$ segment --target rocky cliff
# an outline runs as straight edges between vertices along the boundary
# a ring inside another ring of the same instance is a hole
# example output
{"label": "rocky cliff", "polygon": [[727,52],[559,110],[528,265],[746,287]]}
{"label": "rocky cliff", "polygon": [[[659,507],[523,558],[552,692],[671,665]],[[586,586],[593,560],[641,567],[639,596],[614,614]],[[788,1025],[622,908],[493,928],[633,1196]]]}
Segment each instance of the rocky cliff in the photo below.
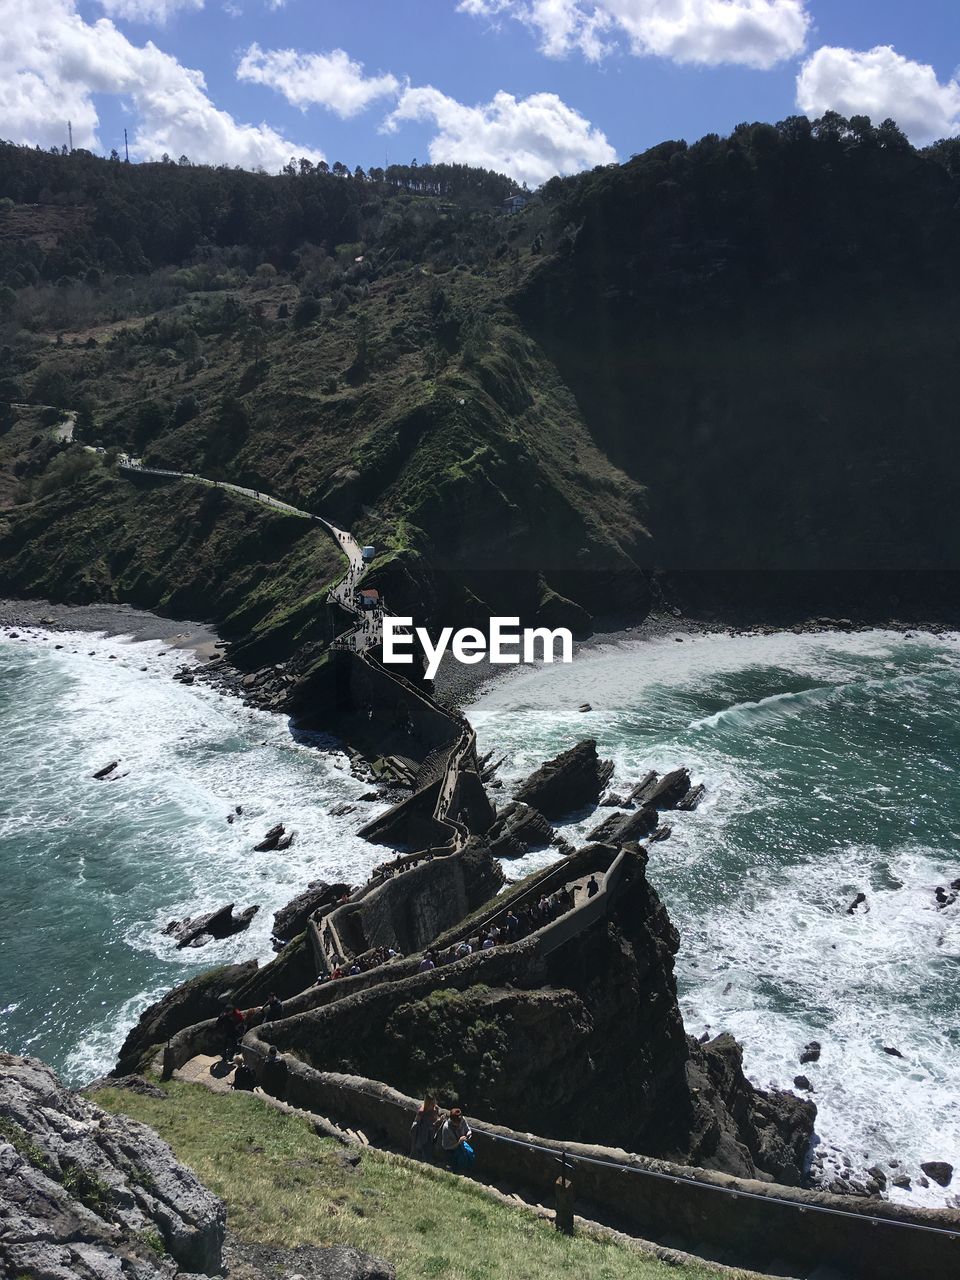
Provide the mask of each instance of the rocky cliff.
{"label": "rocky cliff", "polygon": [[456,964],[369,988],[274,1025],[270,1039],[320,1069],[352,1073],[381,1080],[411,1095],[434,1091],[448,1106],[457,1103],[474,1116],[544,1136],[618,1145],[643,1153],[737,1174],[800,1183],[816,1107],[791,1095],[758,1093],[744,1078],[736,1043],[725,1038],[704,1047],[684,1035],[672,964],[680,940],[646,874],[646,851],[632,847],[624,887],[605,915],[543,956],[534,935],[516,946],[475,954]]}
{"label": "rocky cliff", "polygon": [[215,1275],[221,1273],[226,1214],[222,1203],[198,1181],[192,1172],[177,1162],[168,1146],[144,1125],[104,1111],[63,1087],[52,1071],[36,1060],[0,1054],[0,1270],[5,1275],[42,1280],[165,1280],[185,1274]]}

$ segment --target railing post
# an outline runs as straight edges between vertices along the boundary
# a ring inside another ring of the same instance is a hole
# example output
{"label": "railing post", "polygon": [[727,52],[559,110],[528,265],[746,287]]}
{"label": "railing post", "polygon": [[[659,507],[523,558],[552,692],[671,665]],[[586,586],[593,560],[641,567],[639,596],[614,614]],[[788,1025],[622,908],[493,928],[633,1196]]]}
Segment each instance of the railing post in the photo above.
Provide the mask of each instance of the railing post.
{"label": "railing post", "polygon": [[571,1237],[574,1233],[574,1193],[572,1180],[569,1176],[569,1167],[564,1149],[561,1159],[561,1172],[555,1183],[555,1229]]}

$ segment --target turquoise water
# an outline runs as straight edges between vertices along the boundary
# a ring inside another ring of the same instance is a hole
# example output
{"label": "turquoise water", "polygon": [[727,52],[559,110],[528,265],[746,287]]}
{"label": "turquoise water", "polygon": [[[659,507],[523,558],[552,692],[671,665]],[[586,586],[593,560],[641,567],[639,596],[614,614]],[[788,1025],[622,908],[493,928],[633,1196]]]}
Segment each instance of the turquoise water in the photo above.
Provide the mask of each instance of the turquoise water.
{"label": "turquoise water", "polygon": [[[77,1084],[111,1067],[123,1035],[146,1005],[186,977],[224,962],[273,955],[269,940],[273,912],[315,877],[361,882],[383,854],[351,834],[363,816],[373,816],[378,806],[360,803],[356,813],[335,819],[328,809],[346,800],[355,801],[368,787],[350,775],[344,755],[292,740],[285,720],[249,709],[206,688],[180,686],[169,678],[184,659],[157,642],[139,643],[74,634],[25,643],[0,637],[0,773],[0,1047],[41,1057]],[[198,950],[179,951],[161,931],[165,923],[228,902],[262,905],[249,931]],[[295,844],[287,853],[255,854],[251,848],[277,820],[299,831]],[[117,757],[124,777],[115,782],[95,782],[91,773]],[[244,810],[231,826],[225,819],[238,803]]]}
{"label": "turquoise water", "polygon": [[[709,790],[697,812],[675,815],[671,839],[651,846],[650,874],[682,935],[677,971],[685,1021],[693,1034],[731,1030],[745,1046],[745,1070],[757,1085],[791,1087],[795,1074],[809,1075],[820,1111],[818,1129],[828,1159],[846,1154],[858,1167],[899,1158],[916,1177],[919,1161],[942,1158],[960,1168],[960,903],[938,912],[933,889],[960,876],[960,646],[955,638],[910,638],[876,632],[841,636],[702,637],[608,646],[583,652],[570,667],[541,668],[493,687],[469,710],[482,748],[508,756],[501,774],[508,786],[545,758],[585,736],[596,736],[602,755],[616,761],[612,790],[621,792],[646,771],[685,764]],[[598,819],[576,814],[561,831],[579,841]],[[820,1064],[800,1066],[799,1050],[813,1038],[824,1046]],[[916,1191],[912,1199],[940,1204],[959,1189]],[[846,907],[858,891],[867,893],[870,912],[848,917]],[[521,860],[518,872],[550,860],[543,852]],[[902,1060],[883,1054],[884,1045],[899,1048]],[[576,710],[586,700],[595,708],[585,715]]]}
{"label": "turquoise water", "polygon": [[[697,812],[675,816],[671,839],[651,847],[650,873],[683,937],[677,976],[688,1030],[730,1030],[744,1043],[746,1073],[758,1084],[788,1087],[802,1069],[815,1084],[819,1134],[829,1159],[847,1155],[858,1167],[897,1158],[915,1176],[920,1160],[945,1159],[960,1166],[960,906],[937,912],[934,887],[960,876],[960,722],[960,643],[873,633],[848,636],[709,637],[605,646],[580,653],[572,666],[524,672],[491,687],[470,710],[482,747],[507,756],[499,800],[537,763],[589,734],[616,763],[615,790],[648,770],[686,764],[709,791]],[[125,1032],[148,1003],[193,972],[254,954],[268,960],[271,913],[314,877],[361,882],[383,854],[352,834],[377,808],[357,799],[366,789],[336,751],[292,740],[284,719],[252,711],[201,686],[183,687],[169,678],[182,660],[157,642],[132,644],[80,634],[18,642],[0,636],[0,872],[0,1047],[45,1058],[76,1083],[109,1068]],[[228,902],[263,905],[249,932],[194,952],[179,952],[160,931],[168,920]],[[256,855],[251,848],[276,820],[300,832],[290,853]],[[92,772],[119,756],[124,777],[113,784],[92,781]],[[821,1063],[800,1068],[798,1051],[812,1038],[823,1044]],[[581,839],[597,817],[575,814],[563,834]],[[860,890],[868,895],[869,913],[847,917],[845,907]],[[934,1205],[957,1193],[932,1187],[911,1197]],[[515,873],[551,860],[542,852],[513,865]],[[329,810],[348,799],[356,812],[336,819]],[[231,826],[224,819],[237,803],[245,813]],[[897,1046],[904,1058],[887,1057],[883,1045]]]}

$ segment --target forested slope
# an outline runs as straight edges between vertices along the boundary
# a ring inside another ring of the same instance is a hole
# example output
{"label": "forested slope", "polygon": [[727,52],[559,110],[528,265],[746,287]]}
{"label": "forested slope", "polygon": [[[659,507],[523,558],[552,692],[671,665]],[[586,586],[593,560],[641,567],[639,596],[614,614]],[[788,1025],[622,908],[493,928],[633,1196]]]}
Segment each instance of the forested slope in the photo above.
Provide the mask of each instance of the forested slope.
{"label": "forested slope", "polygon": [[[941,616],[951,608],[959,486],[952,368],[958,341],[960,142],[916,152],[893,125],[829,117],[740,127],[728,138],[664,144],[623,164],[547,184],[519,216],[503,211],[511,180],[457,165],[323,172],[304,161],[275,176],[178,164],[142,165],[0,145],[0,401],[79,408],[77,439],[139,450],[151,462],[249,484],[333,517],[385,550],[379,574],[396,605],[448,623],[502,611],[587,629],[591,615],[647,608],[663,586],[694,607],[736,602],[754,614],[826,603],[874,617],[913,590],[909,611]],[[130,482],[73,473],[13,407],[0,422],[22,450],[6,460],[0,538],[0,590],[80,599],[95,595],[173,610],[198,599],[237,636],[275,628],[278,653],[306,634],[288,621],[292,593],[318,594],[332,570],[295,545],[252,559],[233,511],[216,515],[217,537],[201,558],[177,554],[190,516],[180,495],[168,530]],[[105,520],[79,522],[78,510],[94,493]]]}

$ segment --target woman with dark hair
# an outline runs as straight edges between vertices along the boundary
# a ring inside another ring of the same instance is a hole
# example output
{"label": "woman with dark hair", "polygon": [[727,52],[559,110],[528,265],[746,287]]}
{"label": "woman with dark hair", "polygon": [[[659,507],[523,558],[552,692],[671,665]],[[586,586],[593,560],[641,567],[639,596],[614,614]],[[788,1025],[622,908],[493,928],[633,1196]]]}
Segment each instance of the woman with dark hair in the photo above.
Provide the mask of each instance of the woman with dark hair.
{"label": "woman with dark hair", "polygon": [[460,1108],[452,1108],[441,1128],[441,1146],[451,1170],[460,1171],[469,1166],[473,1158],[473,1151],[469,1143],[472,1132]]}

